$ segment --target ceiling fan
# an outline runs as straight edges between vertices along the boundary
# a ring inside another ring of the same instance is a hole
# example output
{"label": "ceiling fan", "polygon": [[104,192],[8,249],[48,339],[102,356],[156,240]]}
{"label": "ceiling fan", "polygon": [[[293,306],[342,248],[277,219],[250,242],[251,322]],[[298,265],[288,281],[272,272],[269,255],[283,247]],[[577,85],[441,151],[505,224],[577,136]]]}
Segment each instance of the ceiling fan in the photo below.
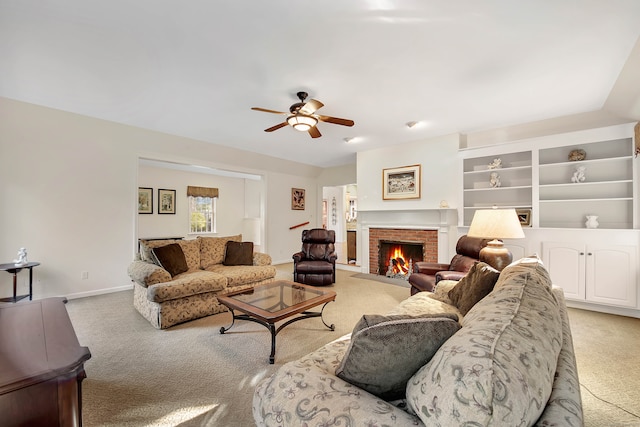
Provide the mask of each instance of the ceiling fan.
{"label": "ceiling fan", "polygon": [[355,124],[353,120],[339,118],[315,114],[317,110],[325,105],[319,101],[312,99],[307,102],[304,101],[309,95],[305,92],[298,92],[297,96],[301,101],[290,106],[289,113],[256,107],[251,107],[252,110],[278,114],[288,115],[285,121],[269,128],[265,129],[265,132],[272,132],[288,125],[299,131],[307,131],[313,139],[322,136],[316,125],[320,121],[351,127]]}

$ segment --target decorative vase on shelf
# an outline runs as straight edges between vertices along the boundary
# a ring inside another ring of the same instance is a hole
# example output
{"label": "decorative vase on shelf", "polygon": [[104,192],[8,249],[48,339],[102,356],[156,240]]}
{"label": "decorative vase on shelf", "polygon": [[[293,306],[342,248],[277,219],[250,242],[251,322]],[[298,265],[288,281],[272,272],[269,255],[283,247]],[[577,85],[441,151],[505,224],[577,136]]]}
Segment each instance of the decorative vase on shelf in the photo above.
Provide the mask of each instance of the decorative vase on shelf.
{"label": "decorative vase on shelf", "polygon": [[587,215],[586,217],[587,219],[585,223],[587,229],[594,229],[598,228],[599,224],[597,220],[599,216],[595,215]]}

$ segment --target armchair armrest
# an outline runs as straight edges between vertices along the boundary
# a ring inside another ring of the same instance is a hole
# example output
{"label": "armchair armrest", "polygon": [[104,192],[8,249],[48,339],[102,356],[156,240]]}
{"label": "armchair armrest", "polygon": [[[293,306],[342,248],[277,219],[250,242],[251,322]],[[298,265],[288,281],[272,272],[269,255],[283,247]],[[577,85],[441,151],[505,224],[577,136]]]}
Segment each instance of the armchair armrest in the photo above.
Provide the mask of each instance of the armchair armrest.
{"label": "armchair armrest", "polygon": [[253,265],[256,266],[262,266],[271,265],[272,261],[272,260],[271,256],[265,253],[255,252],[254,251],[253,258]]}
{"label": "armchair armrest", "polygon": [[134,260],[129,266],[127,271],[130,278],[137,283],[143,286],[147,287],[157,283],[161,283],[168,282],[172,280],[170,273],[158,265],[149,262],[138,260]]}
{"label": "armchair armrest", "polygon": [[300,251],[301,252],[294,253],[292,256],[295,262],[300,262],[305,256],[304,252]]}
{"label": "armchair armrest", "polygon": [[413,265],[413,273],[420,273],[430,275],[434,275],[439,272],[449,270],[450,265],[448,264],[437,263],[419,262],[415,262]]}
{"label": "armchair armrest", "polygon": [[327,260],[332,263],[335,263],[338,257],[338,255],[334,252],[333,252],[328,256]]}
{"label": "armchair armrest", "polygon": [[466,272],[452,271],[447,270],[445,271],[441,271],[437,273],[436,272],[435,279],[436,283],[440,281],[441,280],[449,280],[458,281],[462,279],[467,273]]}

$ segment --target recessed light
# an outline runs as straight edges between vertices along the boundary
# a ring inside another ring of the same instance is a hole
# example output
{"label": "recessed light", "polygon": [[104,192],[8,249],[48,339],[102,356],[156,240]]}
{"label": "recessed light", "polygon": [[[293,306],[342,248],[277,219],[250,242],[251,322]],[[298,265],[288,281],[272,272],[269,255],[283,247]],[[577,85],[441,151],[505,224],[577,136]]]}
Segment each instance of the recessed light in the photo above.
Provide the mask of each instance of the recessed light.
{"label": "recessed light", "polygon": [[348,144],[351,143],[357,142],[357,138],[355,137],[347,137],[343,138],[343,141]]}
{"label": "recessed light", "polygon": [[419,122],[415,121],[410,121],[406,123],[406,125],[408,128],[412,128],[416,126]]}

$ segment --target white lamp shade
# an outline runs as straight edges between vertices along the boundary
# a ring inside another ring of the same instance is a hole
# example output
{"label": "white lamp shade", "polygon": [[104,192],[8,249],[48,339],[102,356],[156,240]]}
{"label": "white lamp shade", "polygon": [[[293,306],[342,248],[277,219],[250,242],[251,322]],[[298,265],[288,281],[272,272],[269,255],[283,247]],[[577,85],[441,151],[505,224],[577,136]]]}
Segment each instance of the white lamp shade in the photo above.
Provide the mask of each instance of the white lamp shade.
{"label": "white lamp shade", "polygon": [[515,210],[516,209],[482,209],[475,212],[469,229],[467,235],[472,237],[498,239],[513,238],[524,238],[525,236],[521,225]]}
{"label": "white lamp shade", "polygon": [[307,115],[299,114],[295,114],[287,117],[287,123],[295,129],[299,131],[307,131],[316,125],[318,121],[315,117]]}

